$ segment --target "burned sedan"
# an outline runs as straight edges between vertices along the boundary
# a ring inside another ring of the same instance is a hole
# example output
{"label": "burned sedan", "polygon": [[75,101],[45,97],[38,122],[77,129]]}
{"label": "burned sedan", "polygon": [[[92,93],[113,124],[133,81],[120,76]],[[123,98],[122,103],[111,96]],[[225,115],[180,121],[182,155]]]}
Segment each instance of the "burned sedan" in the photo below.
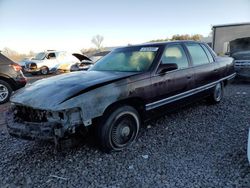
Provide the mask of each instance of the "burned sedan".
{"label": "burned sedan", "polygon": [[29,139],[54,139],[56,143],[65,137],[75,134],[80,130],[88,130],[92,125],[96,132],[96,136],[102,149],[107,152],[120,150],[130,145],[136,139],[140,127],[143,121],[148,118],[150,113],[154,112],[164,106],[165,109],[172,108],[174,103],[182,104],[189,102],[201,97],[205,97],[213,104],[219,103],[222,99],[223,95],[223,89],[235,75],[233,64],[233,59],[228,57],[217,57],[207,45],[202,43],[190,41],[178,41],[174,42],[145,44],[116,49],[100,60],[92,67],[87,71],[70,73],[53,77],[38,81],[16,93],[11,99],[12,105],[7,118],[9,134],[14,136]]}

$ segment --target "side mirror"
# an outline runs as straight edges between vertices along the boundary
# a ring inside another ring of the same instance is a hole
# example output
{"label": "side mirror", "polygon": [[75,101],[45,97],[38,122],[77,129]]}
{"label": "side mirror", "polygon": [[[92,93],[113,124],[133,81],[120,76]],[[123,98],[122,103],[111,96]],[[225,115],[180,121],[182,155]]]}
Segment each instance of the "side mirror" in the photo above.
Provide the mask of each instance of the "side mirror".
{"label": "side mirror", "polygon": [[163,74],[161,73],[166,73],[166,72],[178,69],[178,65],[174,63],[170,63],[166,64],[160,64],[159,68],[158,69],[158,73]]}
{"label": "side mirror", "polygon": [[229,56],[230,54],[230,52],[226,52],[225,55]]}

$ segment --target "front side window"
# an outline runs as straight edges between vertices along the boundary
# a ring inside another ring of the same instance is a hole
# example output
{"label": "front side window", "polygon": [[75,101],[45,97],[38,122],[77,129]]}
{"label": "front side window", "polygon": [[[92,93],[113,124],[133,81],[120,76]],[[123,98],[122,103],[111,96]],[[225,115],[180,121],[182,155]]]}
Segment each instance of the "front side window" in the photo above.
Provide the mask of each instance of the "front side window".
{"label": "front side window", "polygon": [[49,59],[55,59],[56,57],[55,53],[49,53],[47,57]]}
{"label": "front side window", "polygon": [[168,64],[173,63],[177,64],[179,70],[180,69],[187,68],[189,66],[187,57],[181,45],[177,44],[173,44],[175,45],[168,46],[165,50],[162,57],[162,64]]}
{"label": "front side window", "polygon": [[144,46],[146,47],[129,47],[115,50],[102,58],[98,61],[95,64],[90,70],[101,71],[110,71],[129,72],[142,72],[147,71],[153,62],[155,57],[158,50],[158,47],[150,47]]}
{"label": "front side window", "polygon": [[191,56],[193,63],[193,65],[200,65],[209,63],[208,57],[207,56],[205,52],[201,46],[197,43],[187,43],[186,45],[189,52]]}

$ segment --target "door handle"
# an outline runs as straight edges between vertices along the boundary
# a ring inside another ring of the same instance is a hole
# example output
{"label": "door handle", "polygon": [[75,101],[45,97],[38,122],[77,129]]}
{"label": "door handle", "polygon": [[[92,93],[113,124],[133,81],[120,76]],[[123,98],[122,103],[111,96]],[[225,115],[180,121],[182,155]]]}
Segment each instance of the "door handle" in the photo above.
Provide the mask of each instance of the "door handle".
{"label": "door handle", "polygon": [[191,79],[192,77],[193,76],[189,75],[188,74],[187,79]]}

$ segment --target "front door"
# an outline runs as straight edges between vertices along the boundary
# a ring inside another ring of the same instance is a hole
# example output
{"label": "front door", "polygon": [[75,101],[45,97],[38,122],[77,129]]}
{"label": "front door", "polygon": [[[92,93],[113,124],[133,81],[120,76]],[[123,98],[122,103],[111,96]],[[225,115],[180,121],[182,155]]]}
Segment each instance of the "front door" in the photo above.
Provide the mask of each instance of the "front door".
{"label": "front door", "polygon": [[57,66],[58,62],[56,57],[56,53],[52,52],[50,53],[48,53],[46,63],[46,65],[50,70],[54,71],[54,70]]}
{"label": "front door", "polygon": [[147,106],[147,110],[149,110],[175,101],[179,99],[184,97],[183,93],[193,88],[194,86],[194,74],[192,68],[190,68],[190,63],[184,50],[181,44],[169,44],[165,49],[163,53],[159,67],[163,64],[172,64],[174,63],[178,65],[178,69],[163,73],[159,73],[158,71],[153,75],[151,79],[152,83],[152,102]]}

